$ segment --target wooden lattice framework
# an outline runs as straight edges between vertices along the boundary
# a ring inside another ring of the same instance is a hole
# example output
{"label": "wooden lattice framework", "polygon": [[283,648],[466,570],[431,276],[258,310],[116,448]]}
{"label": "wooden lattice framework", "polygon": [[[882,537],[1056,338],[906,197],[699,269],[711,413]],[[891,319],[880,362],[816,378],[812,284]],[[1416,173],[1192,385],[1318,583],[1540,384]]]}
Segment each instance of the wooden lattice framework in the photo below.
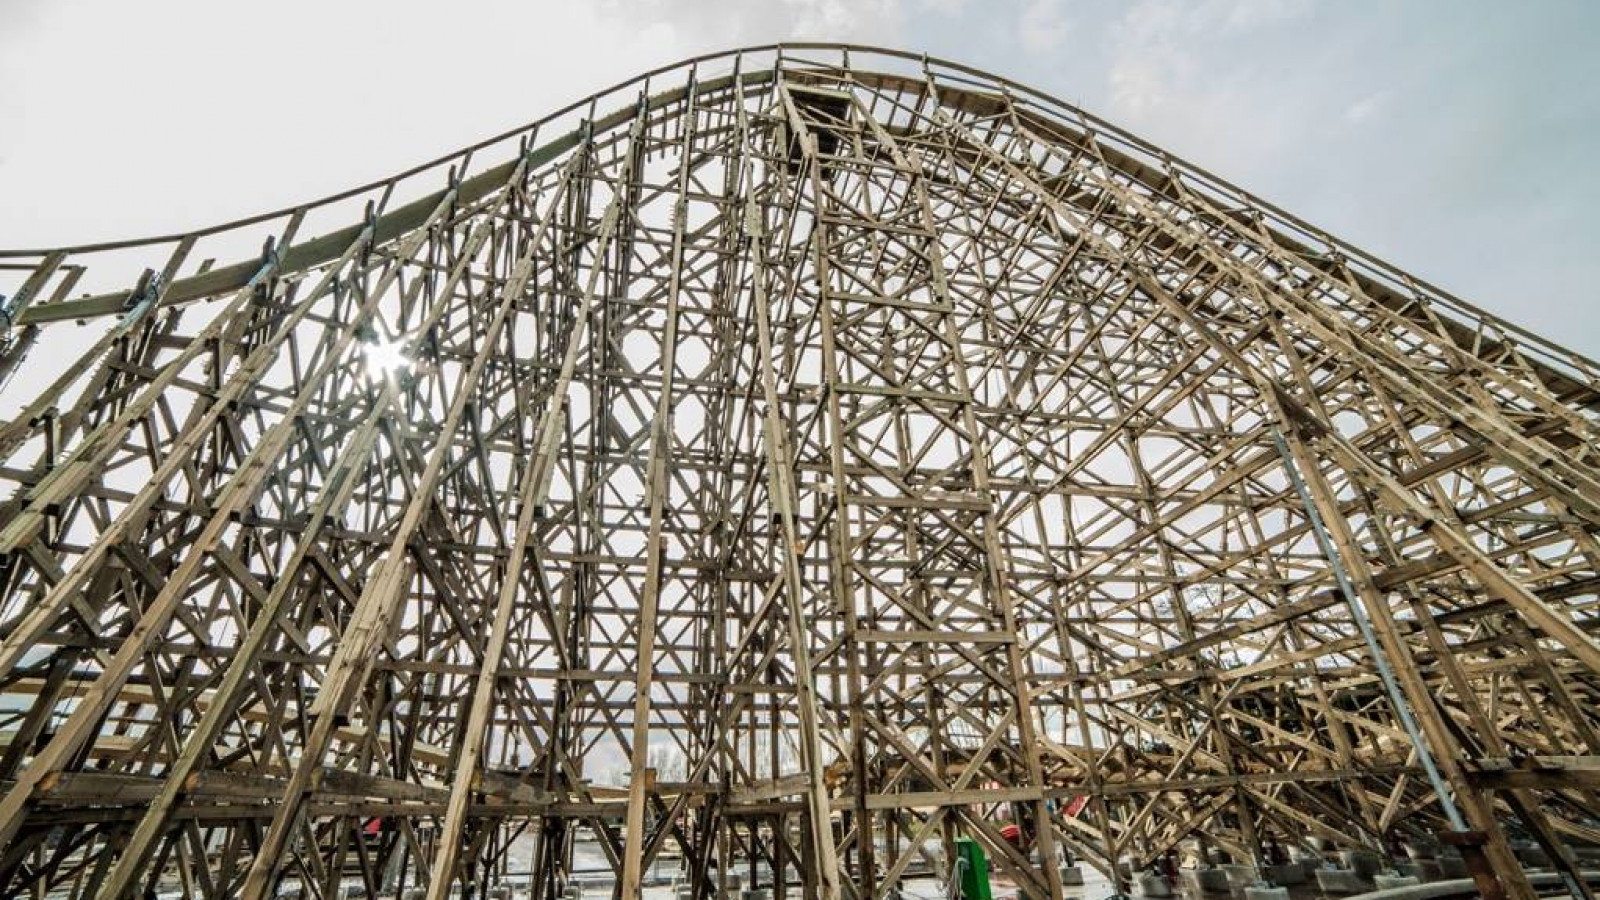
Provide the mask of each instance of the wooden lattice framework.
{"label": "wooden lattice framework", "polygon": [[[1422,765],[1430,759],[1513,897],[1529,897],[1506,842],[1531,837],[1565,864],[1568,845],[1600,843],[1597,364],[1472,307],[1089,115],[1014,83],[943,61],[865,48],[789,46],[707,57],[649,74],[515,132],[336,198],[188,235],[2,255],[4,413],[0,437],[0,893],[122,898],[175,882],[197,897],[333,896],[342,880],[375,896],[507,881],[559,897],[579,838],[599,842],[624,897],[637,895],[643,868],[670,848],[701,898],[759,860],[785,889],[823,900],[890,898],[913,863],[944,872],[953,838],[973,835],[1028,897],[1060,898],[1055,853],[1142,867],[1196,835],[1244,860],[1310,837],[1383,849],[1452,827]],[[998,837],[997,809],[1043,822],[1033,863]]]}

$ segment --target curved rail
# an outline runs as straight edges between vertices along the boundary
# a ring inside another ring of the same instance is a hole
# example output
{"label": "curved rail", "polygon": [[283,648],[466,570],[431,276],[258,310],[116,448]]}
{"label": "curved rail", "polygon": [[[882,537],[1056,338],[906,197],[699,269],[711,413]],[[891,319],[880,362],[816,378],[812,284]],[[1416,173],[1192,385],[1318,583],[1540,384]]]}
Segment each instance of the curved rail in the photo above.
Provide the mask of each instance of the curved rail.
{"label": "curved rail", "polygon": [[[1395,888],[1388,888],[1350,896],[1347,900],[1441,900],[1445,898],[1468,898],[1480,896],[1476,883],[1471,878],[1423,883]],[[1527,872],[1526,877],[1530,885],[1540,891],[1541,896],[1560,896],[1565,894],[1565,883],[1559,873],[1551,871]],[[1581,874],[1586,882],[1592,885],[1600,885],[1600,870],[1583,870]]]}
{"label": "curved rail", "polygon": [[[683,86],[651,96],[651,84],[671,72],[698,79],[707,69],[756,83],[768,80],[778,68],[811,66],[932,79],[944,90],[1004,95],[1061,126],[1081,130],[1152,180],[1181,177],[1189,190],[1205,190],[1241,215],[1257,216],[1283,240],[1309,254],[1346,265],[1377,294],[1398,305],[1420,297],[1461,325],[1458,340],[1500,342],[1508,338],[1543,369],[1553,389],[1575,394],[1600,381],[1600,363],[1521,328],[1312,225],[1269,202],[1090,113],[1016,81],[938,57],[870,45],[802,42],[761,45],[705,54],[656,68],[571,103],[551,114],[379,180],[304,203],[182,233],[53,248],[0,250],[0,272],[27,272],[25,280],[0,307],[0,337],[12,326],[117,315],[137,302],[138,289],[113,290],[66,299],[87,267],[73,258],[153,246],[173,245],[173,259],[192,258],[199,241],[274,225],[254,235],[270,243],[260,259],[246,259],[172,281],[160,302],[165,305],[211,296],[246,284],[281,238],[292,234],[303,221],[362,197],[369,205],[355,223],[289,248],[275,261],[279,274],[290,274],[328,261],[368,223],[374,226],[379,243],[412,229],[453,185],[466,200],[497,182],[525,154],[535,163],[558,157],[590,123],[598,130],[625,119],[641,93],[653,110],[683,95]],[[513,147],[517,151],[490,168],[468,178],[467,169],[487,152]],[[57,270],[71,273],[48,301],[41,299],[45,285]],[[446,184],[424,194],[423,175],[447,169]],[[807,58],[811,53],[838,54],[835,61]],[[565,128],[557,137],[540,145],[540,135]],[[616,111],[598,120],[594,116],[609,107]]]}

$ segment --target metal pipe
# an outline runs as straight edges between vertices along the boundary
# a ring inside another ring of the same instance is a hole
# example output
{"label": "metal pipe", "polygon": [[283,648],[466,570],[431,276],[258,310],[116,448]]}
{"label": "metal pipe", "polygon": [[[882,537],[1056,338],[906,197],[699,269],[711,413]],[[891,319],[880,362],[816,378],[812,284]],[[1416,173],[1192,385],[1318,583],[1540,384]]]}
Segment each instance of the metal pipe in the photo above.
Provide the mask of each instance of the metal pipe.
{"label": "metal pipe", "polygon": [[1286,470],[1307,514],[1319,547],[1331,566],[1338,586],[1348,605],[1372,657],[1388,697],[1413,745],[1428,779],[1453,829],[1458,832],[1470,831],[1456,804],[1453,796],[1437,768],[1432,753],[1411,712],[1399,687],[1390,664],[1377,639],[1343,564],[1281,432],[1275,425],[1271,430],[1273,439]]}

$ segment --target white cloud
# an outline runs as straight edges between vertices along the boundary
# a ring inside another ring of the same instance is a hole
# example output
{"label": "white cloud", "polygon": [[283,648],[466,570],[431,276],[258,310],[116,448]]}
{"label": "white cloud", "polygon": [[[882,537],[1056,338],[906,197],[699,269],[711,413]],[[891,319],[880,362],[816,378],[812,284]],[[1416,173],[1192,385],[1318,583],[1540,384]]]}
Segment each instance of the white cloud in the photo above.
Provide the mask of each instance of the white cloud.
{"label": "white cloud", "polygon": [[1183,6],[1164,0],[1147,0],[1131,6],[1122,19],[1111,26],[1111,57],[1107,75],[1110,101],[1114,112],[1138,118],[1167,103],[1173,86],[1191,82],[1193,63],[1185,44],[1191,33]]}
{"label": "white cloud", "polygon": [[1582,39],[1600,27],[1600,4],[1546,4],[1537,12],[1491,0],[1420,0],[1405,4],[1339,4],[1306,0],[1125,0],[1120,4],[1049,0],[976,3],[966,0],[614,0],[587,3],[517,0],[278,0],[272,16],[251,18],[234,5],[195,0],[161,2],[0,0],[0,247],[45,246],[182,231],[289,205],[364,183],[520,124],[645,70],[713,50],[784,41],[836,41],[925,50],[1059,95],[1285,205],[1302,216],[1490,306],[1498,290],[1515,318],[1535,295],[1572,311],[1552,333],[1600,347],[1600,317],[1590,315],[1600,274],[1594,207],[1600,204],[1600,179],[1589,166],[1600,132],[1600,87]]}
{"label": "white cloud", "polygon": [[[668,26],[677,42],[698,50],[725,49],[743,45],[791,40],[832,40],[861,43],[897,43],[906,23],[906,0],[780,0],[770,3],[757,3],[746,0],[606,0],[600,6],[607,18],[623,27],[645,22]],[[928,5],[943,5],[951,13],[960,9],[961,0],[921,0]]]}
{"label": "white cloud", "polygon": [[[1250,32],[1290,22],[1307,15],[1313,9],[1310,0],[1210,0],[1192,3],[1176,0],[1142,0],[1129,7],[1123,17],[1110,27],[1112,55],[1107,77],[1113,106],[1141,115],[1163,105],[1191,102],[1197,94],[1213,93],[1227,77],[1216,70],[1201,73],[1202,54],[1220,50],[1219,40],[1235,40]],[[1210,59],[1222,63],[1224,72],[1235,60],[1225,52]]]}
{"label": "white cloud", "polygon": [[1347,107],[1343,114],[1343,120],[1352,125],[1357,125],[1365,122],[1382,112],[1389,102],[1392,92],[1386,89],[1373,92],[1359,99]]}
{"label": "white cloud", "polygon": [[[367,4],[279,0],[272,16],[244,16],[229,6],[197,0],[172,0],[157,4],[90,2],[40,5],[0,52],[0,121],[6,122],[6,158],[0,163],[1,247],[47,246],[178,232],[302,202],[381,177],[536,118],[607,85],[687,54],[679,40],[647,28],[620,28],[584,4],[526,4],[509,0],[466,0],[450,7],[421,0],[388,0],[379,26]],[[459,43],[465,25],[493,25],[492,36],[469,48]],[[249,64],[271,56],[281,65]]]}
{"label": "white cloud", "polygon": [[1312,0],[1210,0],[1197,6],[1202,18],[1218,21],[1230,32],[1241,32],[1297,19],[1309,13],[1313,6]]}
{"label": "white cloud", "polygon": [[1126,56],[1116,60],[1109,71],[1108,78],[1111,102],[1114,110],[1139,118],[1149,111],[1162,105],[1166,98],[1166,85],[1171,81],[1166,70],[1171,65],[1145,56]]}
{"label": "white cloud", "polygon": [[1282,77],[1263,77],[1251,52],[1254,32],[1289,24],[1312,9],[1306,0],[1244,0],[1238,3],[1206,0],[1194,4],[1177,0],[1139,0],[1108,26],[1107,91],[1110,117],[1159,143],[1170,144],[1177,139],[1204,164],[1231,161],[1237,166],[1270,161],[1302,127],[1300,105],[1285,97]]}
{"label": "white cloud", "polygon": [[1031,53],[1042,54],[1058,50],[1071,29],[1066,15],[1064,0],[1026,0],[1017,22],[1017,38],[1024,49]]}

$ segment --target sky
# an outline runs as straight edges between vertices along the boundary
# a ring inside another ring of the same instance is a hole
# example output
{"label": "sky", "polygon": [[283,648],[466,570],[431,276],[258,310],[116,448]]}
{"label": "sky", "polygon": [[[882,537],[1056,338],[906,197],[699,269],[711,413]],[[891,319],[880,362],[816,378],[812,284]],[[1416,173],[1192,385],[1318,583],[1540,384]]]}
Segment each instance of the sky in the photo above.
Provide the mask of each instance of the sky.
{"label": "sky", "polygon": [[1110,0],[611,0],[554,3],[499,0],[283,0],[251,4],[196,0],[0,0],[0,248],[39,247],[179,232],[297,203],[378,178],[523,123],[648,68],[702,52],[789,40],[843,41],[922,51],[1017,80],[1091,111],[1468,300],[1593,358],[1600,353],[1600,84],[1600,1]]}

